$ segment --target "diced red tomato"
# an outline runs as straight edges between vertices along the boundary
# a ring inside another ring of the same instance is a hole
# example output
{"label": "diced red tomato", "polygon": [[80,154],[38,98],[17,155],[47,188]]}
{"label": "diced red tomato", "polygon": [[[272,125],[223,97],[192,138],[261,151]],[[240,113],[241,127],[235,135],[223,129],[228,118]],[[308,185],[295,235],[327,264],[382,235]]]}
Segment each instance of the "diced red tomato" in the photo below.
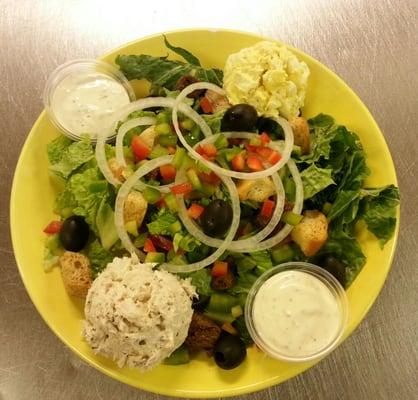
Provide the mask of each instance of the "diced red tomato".
{"label": "diced red tomato", "polygon": [[186,182],[184,183],[172,186],[170,189],[171,192],[176,195],[185,194],[189,193],[193,191],[193,187],[191,183],[190,182]]}
{"label": "diced red tomato", "polygon": [[204,209],[205,208],[201,205],[196,203],[194,203],[188,208],[187,213],[187,214],[190,218],[195,219],[199,218],[202,213],[203,213]]}
{"label": "diced red tomato", "polygon": [[173,247],[173,245],[172,241],[161,235],[150,235],[150,238],[154,246],[161,249],[166,251],[170,251]]}
{"label": "diced red tomato", "polygon": [[63,223],[62,221],[54,220],[55,221],[51,221],[43,230],[44,233],[49,234],[54,234],[60,232],[60,231],[62,227]]}
{"label": "diced red tomato", "polygon": [[245,145],[245,149],[246,148],[248,152],[253,152],[254,154],[259,146],[256,146],[246,143]]}
{"label": "diced red tomato", "polygon": [[260,155],[261,157],[272,165],[276,164],[281,158],[281,156],[277,151],[272,149],[268,147],[261,146],[256,148],[256,153]]}
{"label": "diced red tomato", "polygon": [[267,161],[272,165],[273,165],[280,161],[281,157],[280,153],[274,150],[273,150],[269,157],[268,156]]}
{"label": "diced red tomato", "polygon": [[217,149],[215,145],[211,143],[207,143],[209,144],[204,144],[201,146],[203,150],[204,154],[205,154],[209,157],[216,157],[217,153]]}
{"label": "diced red tomato", "polygon": [[140,161],[146,159],[150,153],[150,149],[139,136],[135,136],[132,138],[131,145],[132,151],[135,157],[136,161]]}
{"label": "diced red tomato", "polygon": [[231,162],[232,166],[232,168],[236,171],[244,171],[245,167],[245,152],[241,152],[235,156],[234,157]]}
{"label": "diced red tomato", "polygon": [[261,216],[265,218],[271,218],[273,211],[275,207],[275,202],[271,200],[268,199],[264,201],[260,212]]}
{"label": "diced red tomato", "polygon": [[263,144],[267,144],[270,143],[271,140],[269,136],[266,132],[264,132],[260,135],[260,139]]}
{"label": "diced red tomato", "polygon": [[273,151],[272,149],[268,147],[261,146],[256,148],[256,153],[260,155],[263,159],[267,160],[269,156],[270,156]]}
{"label": "diced red tomato", "polygon": [[149,238],[146,239],[146,240],[143,248],[144,252],[156,252],[156,249],[151,239]]}
{"label": "diced red tomato", "polygon": [[209,161],[213,161],[217,153],[217,150],[215,146],[213,145],[215,148],[216,149],[216,153],[213,155],[208,155],[211,154],[213,154],[213,150],[209,149],[209,154],[206,152],[206,150],[204,146],[208,146],[207,145],[203,145],[203,146],[200,145],[196,147],[195,151],[199,154],[204,158]]}
{"label": "diced red tomato", "polygon": [[247,165],[251,171],[259,171],[263,170],[263,166],[261,161],[257,156],[253,155],[249,155],[247,158]]}
{"label": "diced red tomato", "polygon": [[170,164],[168,164],[160,166],[160,173],[164,181],[166,181],[170,182],[174,180],[176,175],[176,170],[174,166]]}
{"label": "diced red tomato", "polygon": [[208,174],[201,172],[203,173],[199,173],[199,177],[201,181],[207,183],[215,185],[217,185],[220,183],[221,179],[213,172],[211,172]]}
{"label": "diced red tomato", "polygon": [[213,106],[209,99],[207,97],[203,97],[202,99],[201,97],[200,103],[199,103],[202,110],[205,114],[208,114],[213,113]]}
{"label": "diced red tomato", "polygon": [[214,277],[218,277],[227,275],[228,271],[228,264],[227,262],[219,261],[215,261],[215,262],[211,270],[211,275]]}

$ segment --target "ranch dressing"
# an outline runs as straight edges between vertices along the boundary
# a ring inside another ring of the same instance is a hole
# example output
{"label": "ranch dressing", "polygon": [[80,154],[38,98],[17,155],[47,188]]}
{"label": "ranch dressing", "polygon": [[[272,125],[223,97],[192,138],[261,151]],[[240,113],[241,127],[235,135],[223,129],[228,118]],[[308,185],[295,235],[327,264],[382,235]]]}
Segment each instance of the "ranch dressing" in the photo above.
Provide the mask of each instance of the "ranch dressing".
{"label": "ranch dressing", "polygon": [[289,270],[277,274],[268,279],[260,288],[255,297],[253,307],[253,314],[254,328],[264,343],[276,352],[289,357],[302,357],[311,355],[320,351],[330,344],[337,336],[342,322],[338,303],[330,289],[319,279],[308,273],[295,270]]}
{"label": "ranch dressing", "polygon": [[106,128],[113,113],[119,108],[131,102],[129,96],[123,85],[105,74],[98,72],[86,72],[73,73],[67,76],[59,82],[54,91],[51,101],[51,107],[56,118],[61,125],[76,136],[87,134],[94,139],[100,131]]}

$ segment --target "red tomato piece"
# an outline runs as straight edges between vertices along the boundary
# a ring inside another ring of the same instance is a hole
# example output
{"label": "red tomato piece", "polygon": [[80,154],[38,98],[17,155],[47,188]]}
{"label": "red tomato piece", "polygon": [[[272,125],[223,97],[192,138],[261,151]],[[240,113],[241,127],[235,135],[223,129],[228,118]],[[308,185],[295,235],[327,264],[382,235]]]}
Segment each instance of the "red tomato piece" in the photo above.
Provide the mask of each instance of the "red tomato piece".
{"label": "red tomato piece", "polygon": [[272,149],[268,147],[261,146],[256,148],[256,153],[260,155],[263,159],[267,160],[269,156],[270,156],[273,151]]}
{"label": "red tomato piece", "polygon": [[49,234],[54,234],[60,232],[60,231],[62,227],[63,223],[62,221],[54,220],[55,221],[51,221],[43,230],[44,233]]}
{"label": "red tomato piece", "polygon": [[252,152],[254,153],[258,150],[256,149],[260,146],[256,146],[246,143],[245,145],[245,149],[246,148],[248,152]]}
{"label": "red tomato piece", "polygon": [[260,212],[261,216],[265,218],[271,218],[273,211],[275,207],[275,202],[271,200],[268,199],[264,201]]}
{"label": "red tomato piece", "polygon": [[136,161],[140,161],[146,159],[150,153],[150,149],[139,136],[134,136],[132,139],[131,144],[131,148],[136,160]]}
{"label": "red tomato piece", "polygon": [[218,151],[215,145],[211,143],[207,143],[209,144],[204,144],[201,146],[204,153],[205,154],[209,157],[216,157]]}
{"label": "red tomato piece", "polygon": [[217,185],[219,184],[221,180],[214,172],[210,172],[210,174],[202,173],[199,174],[199,177],[202,182],[203,182],[215,185]]}
{"label": "red tomato piece", "polygon": [[190,218],[195,219],[199,218],[202,213],[203,213],[204,209],[205,208],[201,205],[196,203],[194,203],[188,208],[187,213],[187,214]]}
{"label": "red tomato piece", "polygon": [[228,264],[227,262],[219,261],[215,261],[215,262],[211,270],[211,275],[214,277],[218,277],[227,275],[228,271]]}
{"label": "red tomato piece", "polygon": [[175,178],[176,174],[176,170],[174,166],[170,164],[168,164],[160,166],[160,173],[164,181],[173,181]]}
{"label": "red tomato piece", "polygon": [[260,139],[263,144],[267,144],[270,143],[271,140],[269,136],[266,132],[263,132],[262,134],[261,132]]}
{"label": "red tomato piece", "polygon": [[190,182],[186,182],[184,183],[172,186],[170,189],[171,192],[176,195],[185,194],[187,194],[193,191],[193,187],[191,183]]}
{"label": "red tomato piece", "polygon": [[151,239],[147,238],[146,240],[143,248],[144,252],[156,252],[156,249]]}
{"label": "red tomato piece", "polygon": [[268,156],[267,161],[272,165],[273,165],[280,161],[281,157],[280,153],[274,150],[273,150],[269,157]]}
{"label": "red tomato piece", "polygon": [[208,98],[207,97],[203,97],[202,99],[201,97],[200,103],[199,103],[202,110],[205,114],[208,114],[213,113],[213,108],[212,104]]}
{"label": "red tomato piece", "polygon": [[249,155],[247,158],[247,165],[251,171],[259,171],[263,170],[263,166],[261,161],[257,156],[253,155]]}
{"label": "red tomato piece", "polygon": [[231,162],[232,166],[232,168],[236,171],[244,171],[245,167],[245,154],[243,151],[235,156],[234,157]]}

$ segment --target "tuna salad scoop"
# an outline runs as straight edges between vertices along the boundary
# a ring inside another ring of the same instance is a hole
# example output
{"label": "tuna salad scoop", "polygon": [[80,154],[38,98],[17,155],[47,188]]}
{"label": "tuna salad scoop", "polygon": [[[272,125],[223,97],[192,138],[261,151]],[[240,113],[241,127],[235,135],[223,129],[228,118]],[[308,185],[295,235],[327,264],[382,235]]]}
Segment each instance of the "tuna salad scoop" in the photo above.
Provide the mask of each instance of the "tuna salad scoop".
{"label": "tuna salad scoop", "polygon": [[170,273],[152,269],[153,264],[142,264],[134,257],[115,258],[95,280],[88,292],[85,307],[85,319],[83,331],[84,338],[96,353],[112,358],[121,367],[125,366],[138,368],[143,372],[159,364],[185,341],[193,313],[192,306],[192,297],[196,295],[195,290],[188,279],[182,279]]}

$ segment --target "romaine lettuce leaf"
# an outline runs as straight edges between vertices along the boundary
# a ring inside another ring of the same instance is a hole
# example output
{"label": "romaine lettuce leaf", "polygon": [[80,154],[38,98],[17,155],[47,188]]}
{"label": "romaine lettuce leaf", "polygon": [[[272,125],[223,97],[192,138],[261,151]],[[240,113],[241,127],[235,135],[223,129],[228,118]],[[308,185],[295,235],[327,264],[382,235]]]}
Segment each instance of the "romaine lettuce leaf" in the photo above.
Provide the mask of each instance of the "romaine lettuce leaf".
{"label": "romaine lettuce leaf", "polygon": [[201,295],[210,296],[213,292],[211,285],[211,276],[207,268],[203,268],[203,269],[193,272],[186,274],[181,274],[182,277],[190,277],[192,285],[195,286],[197,293]]}
{"label": "romaine lettuce leaf", "polygon": [[[381,248],[391,238],[394,232],[396,224],[396,208],[399,203],[399,191],[394,185],[390,185],[383,188],[369,190],[370,194],[365,196],[361,205],[362,209],[361,216],[365,221],[369,230],[378,238]],[[363,196],[368,190],[363,190]],[[377,195],[377,189],[379,192]]]}
{"label": "romaine lettuce leaf", "polygon": [[331,176],[332,174],[332,169],[328,168],[320,168],[315,165],[316,164],[312,164],[302,172],[301,175],[304,191],[304,200],[308,199],[312,197],[317,193],[323,190],[327,187],[335,183]]}
{"label": "romaine lettuce leaf", "polygon": [[55,139],[48,144],[47,147],[47,153],[49,161],[50,164],[53,165],[59,162],[63,156],[63,155],[65,151],[73,142],[72,140],[63,135],[60,135]]}
{"label": "romaine lettuce leaf", "polygon": [[170,44],[167,39],[165,35],[163,35],[164,39],[164,42],[166,47],[174,52],[184,58],[184,60],[190,64],[194,65],[199,66],[201,65],[199,59],[187,50],[180,47],[177,47]]}
{"label": "romaine lettuce leaf", "polygon": [[[54,162],[54,163],[50,165],[50,170],[59,176],[64,179],[68,179],[71,174],[78,168],[95,157],[94,156],[94,152],[89,139],[86,138],[78,142],[74,142],[67,147],[63,148],[63,142],[57,143],[53,146],[50,147],[48,152],[49,156]],[[61,147],[62,154],[60,159],[58,159],[58,152]]]}

